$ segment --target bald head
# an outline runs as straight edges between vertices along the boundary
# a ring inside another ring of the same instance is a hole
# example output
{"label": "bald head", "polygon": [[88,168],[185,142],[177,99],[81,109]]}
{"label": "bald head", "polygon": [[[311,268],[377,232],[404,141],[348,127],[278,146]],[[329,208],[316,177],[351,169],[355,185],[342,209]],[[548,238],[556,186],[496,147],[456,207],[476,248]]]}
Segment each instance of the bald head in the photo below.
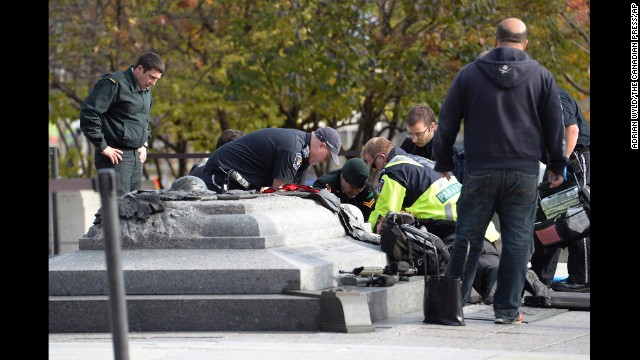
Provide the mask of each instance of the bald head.
{"label": "bald head", "polygon": [[495,41],[496,43],[496,47],[515,47],[524,50],[528,42],[526,25],[520,19],[514,18],[509,18],[502,21],[497,27]]}

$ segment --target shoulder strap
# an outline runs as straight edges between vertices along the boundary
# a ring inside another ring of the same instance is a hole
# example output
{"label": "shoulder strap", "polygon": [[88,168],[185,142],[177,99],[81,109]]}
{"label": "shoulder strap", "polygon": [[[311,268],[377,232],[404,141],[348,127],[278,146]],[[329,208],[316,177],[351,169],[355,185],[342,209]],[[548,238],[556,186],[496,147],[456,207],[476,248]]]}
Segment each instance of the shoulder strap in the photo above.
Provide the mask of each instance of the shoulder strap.
{"label": "shoulder strap", "polygon": [[106,78],[114,84],[116,84],[125,78],[124,72],[119,71],[108,74],[106,74],[102,77],[105,78]]}

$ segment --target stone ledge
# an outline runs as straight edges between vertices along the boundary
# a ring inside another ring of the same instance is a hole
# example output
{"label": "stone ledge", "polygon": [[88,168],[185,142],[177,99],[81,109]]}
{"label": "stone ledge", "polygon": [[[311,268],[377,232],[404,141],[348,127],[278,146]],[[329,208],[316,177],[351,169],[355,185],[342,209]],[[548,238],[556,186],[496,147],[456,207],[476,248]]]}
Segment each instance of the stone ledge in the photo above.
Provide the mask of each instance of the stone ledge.
{"label": "stone ledge", "polygon": [[[318,290],[337,286],[337,270],[354,268],[364,263],[383,267],[386,263],[386,254],[377,246],[343,237],[299,245],[267,249],[160,249],[122,250],[121,257],[126,293],[134,295],[157,294],[278,294],[285,290]],[[49,258],[49,295],[108,295],[105,252],[96,250],[84,250]]]}
{"label": "stone ledge", "polygon": [[[261,249],[298,244],[347,235],[337,215],[314,200],[293,196],[265,195],[257,198],[237,200],[193,201],[163,201],[164,211],[150,215],[147,220],[128,219],[119,219],[120,234],[122,249]],[[105,246],[104,232],[101,224],[93,225],[79,241],[79,250],[103,250]]]}
{"label": "stone ledge", "polygon": [[[311,331],[318,330],[320,321],[320,300],[290,295],[152,295],[146,296],[126,295],[128,326],[130,332],[218,331]],[[71,296],[57,297],[49,297],[49,333],[89,333],[110,332],[109,296]]]}

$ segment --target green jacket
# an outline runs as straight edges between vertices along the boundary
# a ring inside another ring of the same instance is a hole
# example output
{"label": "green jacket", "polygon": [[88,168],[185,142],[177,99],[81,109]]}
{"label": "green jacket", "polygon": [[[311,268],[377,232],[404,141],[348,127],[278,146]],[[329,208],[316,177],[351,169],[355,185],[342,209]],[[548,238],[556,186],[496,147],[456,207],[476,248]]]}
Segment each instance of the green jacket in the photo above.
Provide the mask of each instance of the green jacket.
{"label": "green jacket", "polygon": [[362,191],[352,199],[345,194],[342,189],[340,179],[340,175],[343,169],[336,169],[321,176],[313,183],[313,187],[322,189],[325,188],[330,189],[330,191],[340,199],[341,203],[351,204],[359,208],[363,215],[364,222],[366,222],[369,217],[371,212],[375,205],[378,195],[369,183],[365,184]]}
{"label": "green jacket", "polygon": [[121,149],[137,149],[150,140],[150,111],[152,103],[152,95],[150,89],[142,91],[135,79],[131,67],[127,70],[108,74],[98,81],[85,101],[80,113],[80,127],[84,135],[98,149],[102,151],[108,146]]}

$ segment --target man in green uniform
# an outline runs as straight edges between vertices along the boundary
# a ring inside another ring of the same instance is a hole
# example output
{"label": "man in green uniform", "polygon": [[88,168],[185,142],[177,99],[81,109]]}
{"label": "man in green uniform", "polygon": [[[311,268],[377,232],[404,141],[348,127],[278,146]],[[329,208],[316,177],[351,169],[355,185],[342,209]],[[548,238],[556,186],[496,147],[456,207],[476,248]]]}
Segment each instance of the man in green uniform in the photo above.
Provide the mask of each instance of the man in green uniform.
{"label": "man in green uniform", "polygon": [[94,163],[97,169],[108,168],[115,169],[117,181],[117,195],[121,196],[141,187],[142,165],[146,159],[148,142],[150,138],[150,113],[152,102],[151,86],[154,86],[165,70],[165,65],[157,54],[150,52],[141,55],[135,65],[124,71],[119,71],[106,75],[98,81],[85,101],[80,113],[80,127],[84,135],[95,147]]}
{"label": "man in green uniform", "polygon": [[333,170],[319,177],[313,184],[313,188],[327,188],[340,199],[341,203],[351,204],[359,208],[363,215],[363,222],[367,221],[373,208],[375,208],[377,194],[371,185],[367,182],[369,177],[369,167],[361,158],[352,158],[346,162],[342,169]]}

